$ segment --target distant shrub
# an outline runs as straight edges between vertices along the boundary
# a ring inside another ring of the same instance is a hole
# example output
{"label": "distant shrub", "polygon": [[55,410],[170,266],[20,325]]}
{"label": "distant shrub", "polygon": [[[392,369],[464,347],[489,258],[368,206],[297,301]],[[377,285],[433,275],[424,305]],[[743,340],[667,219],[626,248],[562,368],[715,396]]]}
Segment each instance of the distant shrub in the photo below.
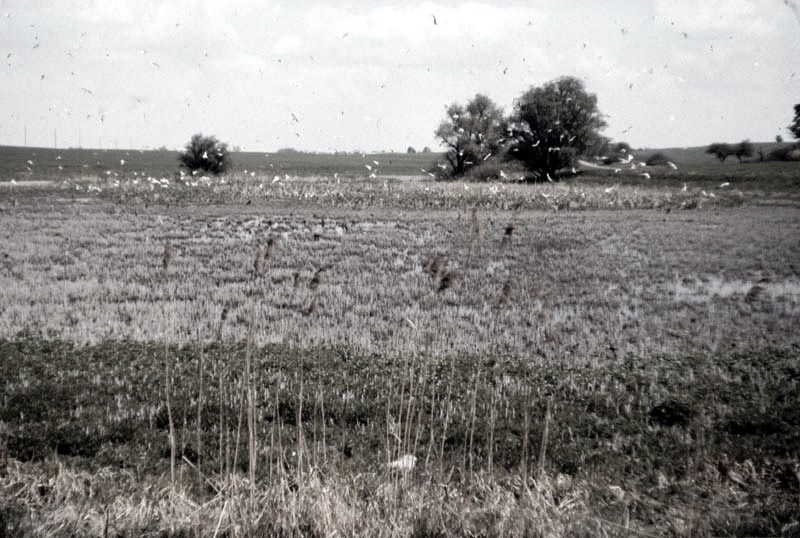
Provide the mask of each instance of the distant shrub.
{"label": "distant shrub", "polygon": [[493,181],[504,179],[505,173],[500,163],[494,161],[490,161],[475,166],[467,171],[467,173],[463,176],[465,180],[478,182]]}
{"label": "distant shrub", "polygon": [[734,154],[738,159],[741,164],[743,159],[745,157],[749,158],[753,156],[754,150],[754,146],[749,140],[745,140],[734,146]]}
{"label": "distant shrub", "polygon": [[774,149],[769,152],[766,157],[766,160],[775,161],[800,161],[800,145],[785,145]]}
{"label": "distant shrub", "polygon": [[219,142],[214,136],[204,136],[199,133],[194,135],[190,141],[179,155],[179,160],[182,166],[187,168],[192,172],[201,170],[216,175],[223,173],[229,169],[231,164],[228,151],[227,144]]}
{"label": "distant shrub", "polygon": [[667,156],[662,153],[658,152],[649,157],[646,161],[646,166],[665,166],[669,164],[670,160]]}
{"label": "distant shrub", "polygon": [[706,153],[714,156],[722,162],[726,160],[728,156],[735,154],[736,150],[734,147],[726,143],[722,143],[714,142],[707,148]]}

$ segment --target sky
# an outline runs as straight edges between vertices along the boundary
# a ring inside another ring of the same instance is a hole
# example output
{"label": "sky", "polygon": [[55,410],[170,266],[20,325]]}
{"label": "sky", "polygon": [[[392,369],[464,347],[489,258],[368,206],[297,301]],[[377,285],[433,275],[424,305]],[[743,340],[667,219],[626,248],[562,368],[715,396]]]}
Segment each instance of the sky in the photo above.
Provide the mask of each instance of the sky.
{"label": "sky", "polygon": [[181,148],[198,131],[248,151],[275,151],[284,147],[307,151],[406,151],[407,147],[440,149],[434,134],[450,103],[465,103],[482,92],[509,113],[524,91],[562,76],[576,76],[596,98],[608,125],[602,134],[635,147],[686,147],[721,141],[792,139],[787,129],[800,98],[800,3],[796,0],[650,0],[589,2],[573,0],[491,1],[378,1],[374,2],[213,0],[61,1],[0,0],[0,145],[112,148]]}

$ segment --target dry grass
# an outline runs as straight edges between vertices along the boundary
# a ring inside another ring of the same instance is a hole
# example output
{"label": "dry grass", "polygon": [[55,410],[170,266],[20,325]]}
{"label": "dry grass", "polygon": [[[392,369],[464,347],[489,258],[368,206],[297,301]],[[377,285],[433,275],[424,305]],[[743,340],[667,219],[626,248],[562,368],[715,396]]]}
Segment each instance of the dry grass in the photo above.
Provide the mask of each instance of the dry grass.
{"label": "dry grass", "polygon": [[515,537],[535,535],[552,537],[625,531],[635,536],[637,526],[596,518],[586,511],[586,490],[565,478],[536,480],[522,485],[515,477],[478,474],[472,484],[464,489],[440,490],[432,486],[430,477],[424,472],[405,477],[371,469],[355,475],[311,473],[304,477],[303,491],[292,491],[285,480],[256,486],[253,501],[257,509],[251,512],[249,480],[236,476],[223,483],[214,483],[220,492],[202,500],[186,489],[170,487],[169,481],[155,477],[143,482],[127,471],[106,468],[93,473],[75,471],[61,465],[14,465],[9,468],[2,494],[30,511],[6,511],[8,536],[253,536],[360,536],[381,537],[408,536],[470,536],[474,534]]}
{"label": "dry grass", "polygon": [[[800,254],[796,238],[800,233],[797,210],[790,206],[683,212],[578,212],[568,213],[481,211],[481,251],[466,263],[467,246],[476,234],[468,213],[445,211],[436,212],[352,211],[249,206],[195,207],[122,207],[107,203],[78,204],[47,201],[0,214],[5,234],[0,267],[0,334],[10,336],[26,329],[57,333],[75,342],[97,342],[111,337],[186,342],[201,338],[241,339],[252,307],[259,313],[254,343],[291,342],[301,346],[345,345],[362,352],[511,354],[533,360],[600,361],[630,353],[641,355],[746,349],[793,344],[795,319],[800,309]],[[172,246],[168,273],[159,276],[151,260],[161,258],[165,243]],[[253,272],[260,263],[263,275],[254,286]],[[507,237],[514,237],[513,249],[501,246]],[[266,242],[263,258],[253,252]],[[219,323],[224,308],[228,319]]]}
{"label": "dry grass", "polygon": [[81,200],[101,198],[128,205],[138,204],[239,203],[243,205],[277,201],[289,205],[314,205],[320,207],[348,209],[411,209],[510,210],[544,210],[553,211],[599,209],[658,209],[667,210],[736,207],[764,199],[796,199],[796,190],[784,184],[772,186],[753,181],[727,181],[730,186],[719,187],[726,179],[679,174],[647,182],[616,176],[587,176],[575,181],[534,185],[508,182],[501,183],[489,182],[485,183],[412,181],[390,177],[371,179],[362,177],[336,178],[325,176],[303,177],[285,175],[275,180],[271,177],[234,175],[222,178],[112,177],[85,176],[63,179],[45,189],[65,198]]}
{"label": "dry grass", "polygon": [[[781,349],[781,379],[794,379],[787,357],[797,353],[796,322],[800,309],[800,219],[794,205],[696,211],[560,212],[493,209],[399,213],[392,209],[363,211],[257,203],[239,206],[121,206],[97,200],[82,203],[33,197],[0,216],[6,235],[0,262],[0,337],[38,333],[43,343],[60,338],[78,345],[125,341],[158,341],[164,351],[160,396],[139,408],[116,400],[121,418],[166,412],[170,465],[135,463],[136,471],[103,467],[83,472],[49,459],[35,463],[7,462],[2,486],[3,516],[13,535],[142,535],[485,536],[706,535],[740,519],[744,497],[775,499],[769,460],[741,453],[727,461],[703,432],[759,432],[763,423],[732,415],[737,384],[762,388],[752,399],[754,409],[767,408],[772,388],[768,369],[690,360],[690,373],[668,367],[673,356],[721,357]],[[135,366],[99,354],[112,365],[88,384],[131,387],[114,369]],[[663,472],[636,460],[660,462],[653,441],[679,460]],[[205,345],[237,347],[242,350],[204,362]],[[409,454],[417,458],[412,469],[397,472],[387,463]],[[29,373],[22,364],[9,390],[26,390]],[[342,362],[331,372],[313,363],[326,357],[327,349]],[[342,378],[354,352],[372,359]],[[693,506],[700,503],[723,514],[708,523]],[[777,509],[786,533],[795,532],[798,522]],[[280,344],[277,365],[266,360],[266,344]],[[332,431],[336,412],[354,421]],[[349,462],[354,446],[373,453]],[[219,414],[208,429],[201,426],[216,405]],[[780,453],[780,466],[796,460],[796,455]],[[692,382],[709,377],[712,393]],[[693,398],[697,406],[671,400],[675,395]],[[138,455],[121,458],[128,468]],[[196,453],[185,450],[194,437]]]}

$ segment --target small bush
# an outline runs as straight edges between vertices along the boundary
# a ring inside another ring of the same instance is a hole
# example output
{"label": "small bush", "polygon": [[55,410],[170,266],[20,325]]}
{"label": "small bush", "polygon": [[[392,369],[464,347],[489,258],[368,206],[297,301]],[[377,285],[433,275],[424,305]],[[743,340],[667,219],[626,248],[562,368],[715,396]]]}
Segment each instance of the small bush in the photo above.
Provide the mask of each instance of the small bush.
{"label": "small bush", "polygon": [[778,147],[769,152],[766,157],[766,160],[775,161],[800,161],[800,145],[785,145],[787,146]]}
{"label": "small bush", "polygon": [[190,141],[179,155],[179,160],[182,166],[187,168],[193,173],[201,170],[216,175],[226,172],[230,167],[230,159],[227,144],[219,142],[214,136],[204,136],[199,133],[194,135]]}
{"label": "small bush", "polygon": [[498,159],[491,159],[472,168],[464,175],[464,179],[468,181],[480,182],[493,181],[504,181],[524,177],[526,174],[524,169],[517,162],[503,162]]}
{"label": "small bush", "polygon": [[671,161],[668,157],[662,153],[659,152],[652,155],[646,161],[646,166],[666,166]]}

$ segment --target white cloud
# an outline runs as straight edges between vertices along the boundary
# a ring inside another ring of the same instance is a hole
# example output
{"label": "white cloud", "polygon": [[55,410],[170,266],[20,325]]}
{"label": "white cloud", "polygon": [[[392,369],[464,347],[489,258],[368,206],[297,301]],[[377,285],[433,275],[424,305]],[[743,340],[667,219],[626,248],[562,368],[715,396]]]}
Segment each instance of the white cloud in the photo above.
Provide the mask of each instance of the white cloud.
{"label": "white cloud", "polygon": [[760,34],[769,32],[772,27],[760,16],[761,10],[765,8],[764,3],[751,0],[657,0],[656,5],[657,14],[675,25],[679,30],[687,32],[697,32],[704,35],[722,32]]}
{"label": "white cloud", "polygon": [[294,53],[302,49],[303,45],[303,41],[295,35],[282,35],[275,43],[271,49],[272,53],[279,56]]}
{"label": "white cloud", "polygon": [[252,54],[243,54],[235,58],[234,64],[237,69],[247,74],[255,75],[256,74],[263,73],[267,66],[266,62],[259,56]]}
{"label": "white cloud", "polygon": [[307,32],[332,38],[365,39],[375,41],[400,41],[411,45],[461,39],[476,41],[499,41],[507,37],[508,29],[524,20],[533,18],[539,14],[533,8],[498,5],[475,2],[453,5],[446,5],[429,2],[398,6],[380,6],[356,12],[349,8],[326,6],[312,8],[305,17],[305,28]]}
{"label": "white cloud", "polygon": [[[784,0],[653,0],[649,2],[613,2],[594,8],[558,0],[474,0],[421,0],[336,3],[332,0],[289,3],[205,0],[108,0],[76,0],[72,5],[42,0],[0,0],[0,41],[5,59],[0,97],[6,112],[0,127],[0,143],[21,143],[19,134],[27,131],[29,141],[47,144],[57,126],[60,140],[82,136],[84,144],[124,137],[135,143],[178,145],[195,129],[210,130],[240,145],[270,148],[284,144],[310,149],[433,145],[432,132],[450,102],[463,102],[481,91],[507,110],[525,89],[567,74],[583,78],[588,91],[597,94],[601,111],[611,115],[607,134],[638,144],[706,143],[708,138],[756,138],[786,125],[797,95],[795,72],[799,73],[797,19]],[[265,110],[265,103],[279,107],[280,116]],[[699,132],[696,117],[711,118]],[[98,106],[107,111],[104,121],[98,118]],[[302,119],[299,125],[291,120],[289,110]]]}

